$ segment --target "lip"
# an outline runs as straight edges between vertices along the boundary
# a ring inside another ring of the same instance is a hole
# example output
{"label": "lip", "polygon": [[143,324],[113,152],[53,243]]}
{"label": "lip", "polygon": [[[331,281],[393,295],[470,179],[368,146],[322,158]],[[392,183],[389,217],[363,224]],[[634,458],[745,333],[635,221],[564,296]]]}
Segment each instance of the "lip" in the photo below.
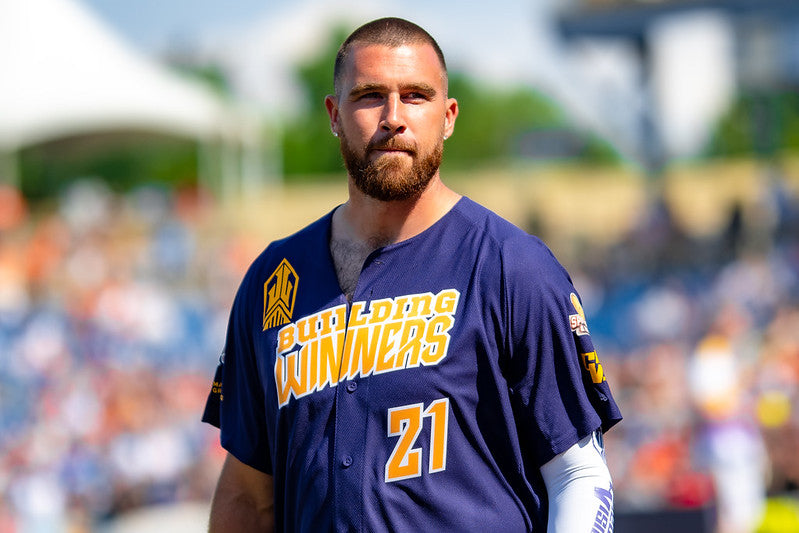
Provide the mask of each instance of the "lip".
{"label": "lip", "polygon": [[401,153],[410,154],[409,150],[398,149],[384,148],[379,148],[377,149],[372,149],[371,152],[374,153]]}

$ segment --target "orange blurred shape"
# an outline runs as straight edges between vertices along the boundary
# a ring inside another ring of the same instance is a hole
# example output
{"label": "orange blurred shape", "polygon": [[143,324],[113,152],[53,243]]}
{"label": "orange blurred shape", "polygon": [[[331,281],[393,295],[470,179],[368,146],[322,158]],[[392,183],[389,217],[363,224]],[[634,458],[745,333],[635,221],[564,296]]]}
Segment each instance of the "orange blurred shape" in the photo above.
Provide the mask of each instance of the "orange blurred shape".
{"label": "orange blurred shape", "polygon": [[16,187],[6,184],[0,184],[0,231],[10,230],[15,228],[25,221],[28,211],[26,202]]}
{"label": "orange blurred shape", "polygon": [[662,437],[639,446],[633,458],[631,468],[637,478],[651,482],[665,482],[671,479],[676,472],[684,470],[689,454],[688,445],[676,437]]}

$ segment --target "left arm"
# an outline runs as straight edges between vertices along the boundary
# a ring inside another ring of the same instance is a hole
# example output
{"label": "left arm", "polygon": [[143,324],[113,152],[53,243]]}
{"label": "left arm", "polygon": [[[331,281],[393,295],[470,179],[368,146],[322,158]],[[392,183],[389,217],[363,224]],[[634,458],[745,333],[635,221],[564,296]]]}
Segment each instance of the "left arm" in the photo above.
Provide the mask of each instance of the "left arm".
{"label": "left arm", "polygon": [[564,452],[556,456],[540,468],[546,486],[549,499],[549,509],[547,533],[589,533],[597,531],[608,532],[613,531],[613,497],[611,477],[603,456],[601,435],[598,431],[584,438]]}

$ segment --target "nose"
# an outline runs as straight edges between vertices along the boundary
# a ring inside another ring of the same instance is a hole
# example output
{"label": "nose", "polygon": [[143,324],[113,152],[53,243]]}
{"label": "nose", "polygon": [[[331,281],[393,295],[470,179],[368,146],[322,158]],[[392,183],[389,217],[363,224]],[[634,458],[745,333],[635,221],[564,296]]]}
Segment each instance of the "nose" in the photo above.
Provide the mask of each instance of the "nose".
{"label": "nose", "polygon": [[384,108],[380,127],[383,131],[394,134],[403,133],[406,129],[406,124],[403,116],[401,99],[398,94],[392,94],[387,99]]}

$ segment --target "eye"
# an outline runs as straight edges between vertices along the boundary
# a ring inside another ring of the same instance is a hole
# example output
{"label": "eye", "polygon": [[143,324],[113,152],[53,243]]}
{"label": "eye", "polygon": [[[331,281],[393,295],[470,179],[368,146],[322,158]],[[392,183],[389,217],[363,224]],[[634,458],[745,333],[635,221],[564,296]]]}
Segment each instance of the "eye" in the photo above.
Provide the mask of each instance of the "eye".
{"label": "eye", "polygon": [[371,92],[368,92],[363,94],[358,97],[359,100],[373,100],[382,98],[381,94],[375,91]]}
{"label": "eye", "polygon": [[415,92],[410,92],[402,96],[403,101],[410,103],[423,103],[430,100],[430,96],[422,92],[414,91]]}

